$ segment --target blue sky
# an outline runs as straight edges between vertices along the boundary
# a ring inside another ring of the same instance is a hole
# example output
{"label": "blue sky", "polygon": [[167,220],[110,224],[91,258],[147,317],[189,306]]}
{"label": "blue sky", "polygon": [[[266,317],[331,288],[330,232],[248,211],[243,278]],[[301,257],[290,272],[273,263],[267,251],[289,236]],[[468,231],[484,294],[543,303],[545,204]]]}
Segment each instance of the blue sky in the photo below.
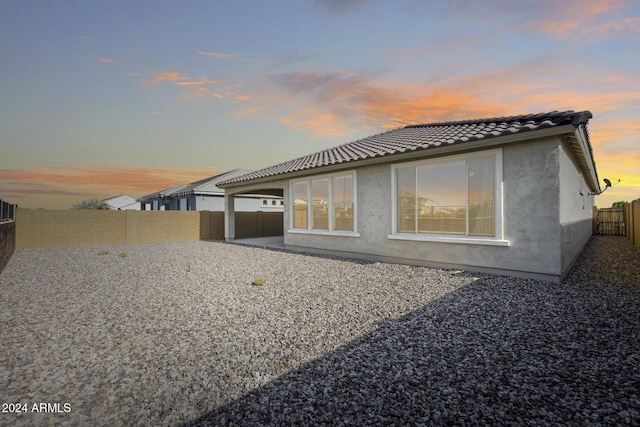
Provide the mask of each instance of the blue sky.
{"label": "blue sky", "polygon": [[640,197],[640,78],[640,1],[416,1],[322,0],[265,2],[259,1],[12,1],[0,0],[0,145],[0,197],[24,207],[62,209],[88,197],[104,198],[122,193],[138,196],[235,168],[256,169],[406,124],[565,110],[590,110],[594,115],[589,128],[599,176],[623,181],[595,200],[599,206]]}

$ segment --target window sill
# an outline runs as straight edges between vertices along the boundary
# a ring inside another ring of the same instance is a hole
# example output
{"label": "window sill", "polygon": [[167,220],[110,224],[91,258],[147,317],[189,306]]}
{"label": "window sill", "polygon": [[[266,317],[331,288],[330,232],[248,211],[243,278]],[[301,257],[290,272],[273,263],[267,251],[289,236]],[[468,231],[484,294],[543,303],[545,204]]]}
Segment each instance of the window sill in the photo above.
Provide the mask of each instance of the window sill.
{"label": "window sill", "polygon": [[290,234],[298,234],[321,235],[331,236],[350,237],[354,237],[359,238],[360,236],[359,232],[349,231],[336,231],[338,230],[330,231],[326,230],[302,229],[290,229],[286,231]]}
{"label": "window sill", "polygon": [[498,239],[462,236],[444,236],[413,234],[393,234],[388,236],[388,240],[401,240],[427,242],[448,243],[479,245],[495,246],[510,247],[510,241]]}

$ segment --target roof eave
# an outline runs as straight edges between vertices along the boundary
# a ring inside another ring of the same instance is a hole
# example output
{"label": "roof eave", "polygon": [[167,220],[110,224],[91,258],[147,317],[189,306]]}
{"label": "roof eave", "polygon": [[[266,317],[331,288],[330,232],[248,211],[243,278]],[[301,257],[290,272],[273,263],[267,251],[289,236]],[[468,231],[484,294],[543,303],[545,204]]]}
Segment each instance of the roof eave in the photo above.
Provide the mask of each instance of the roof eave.
{"label": "roof eave", "polygon": [[194,191],[193,194],[197,196],[201,195],[212,196],[217,196],[221,195],[224,196],[224,190],[221,190],[217,191]]}
{"label": "roof eave", "polygon": [[596,194],[600,194],[602,190],[601,189],[592,150],[586,130],[585,125],[581,125],[574,131],[572,135],[568,135],[566,139],[571,149],[579,164],[586,182],[590,191]]}

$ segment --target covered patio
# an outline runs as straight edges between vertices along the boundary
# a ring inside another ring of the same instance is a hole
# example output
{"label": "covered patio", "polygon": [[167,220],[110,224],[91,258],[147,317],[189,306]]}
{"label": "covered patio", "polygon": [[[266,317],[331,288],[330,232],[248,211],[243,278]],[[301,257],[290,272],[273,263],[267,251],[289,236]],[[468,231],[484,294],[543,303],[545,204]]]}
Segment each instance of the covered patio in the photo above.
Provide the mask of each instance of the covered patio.
{"label": "covered patio", "polygon": [[257,243],[254,240],[267,239],[262,242],[261,240],[259,246],[266,246],[261,243],[273,244],[273,240],[268,240],[272,237],[278,237],[282,243],[282,248],[284,248],[284,236],[282,235],[254,239],[254,238],[236,240],[236,232],[235,201],[236,197],[250,195],[266,195],[282,197],[284,202],[283,226],[283,230],[286,230],[286,225],[287,216],[286,212],[288,203],[284,196],[284,183],[278,182],[268,187],[258,184],[248,185],[232,188],[225,188],[225,194],[224,198],[225,208],[224,235],[225,241],[235,241],[243,245],[243,241],[247,244]]}

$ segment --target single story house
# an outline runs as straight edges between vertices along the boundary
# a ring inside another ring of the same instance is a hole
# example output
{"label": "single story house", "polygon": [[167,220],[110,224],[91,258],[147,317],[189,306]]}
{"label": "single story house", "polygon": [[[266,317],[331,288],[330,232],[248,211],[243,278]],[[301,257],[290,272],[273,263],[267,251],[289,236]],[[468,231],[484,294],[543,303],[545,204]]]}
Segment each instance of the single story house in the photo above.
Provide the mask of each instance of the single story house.
{"label": "single story house", "polygon": [[140,210],[141,206],[140,202],[133,197],[128,195],[121,195],[116,196],[101,200],[108,205],[114,210]]}
{"label": "single story house", "polygon": [[[245,169],[236,169],[194,182],[173,187],[143,196],[137,200],[142,204],[142,210],[161,210],[224,211],[224,190],[217,187],[218,183],[224,180],[231,179],[252,172]],[[238,203],[236,211],[253,212],[282,212],[284,204],[281,196],[253,194],[238,197]]]}
{"label": "single story house", "polygon": [[591,236],[594,198],[601,190],[587,130],[591,112],[555,111],[549,113],[412,125],[382,133],[219,182],[218,186],[225,189],[225,238],[232,241],[235,236],[234,213],[237,198],[256,193],[284,196],[284,244],[287,249],[383,261],[487,272],[559,282],[567,273]]}

